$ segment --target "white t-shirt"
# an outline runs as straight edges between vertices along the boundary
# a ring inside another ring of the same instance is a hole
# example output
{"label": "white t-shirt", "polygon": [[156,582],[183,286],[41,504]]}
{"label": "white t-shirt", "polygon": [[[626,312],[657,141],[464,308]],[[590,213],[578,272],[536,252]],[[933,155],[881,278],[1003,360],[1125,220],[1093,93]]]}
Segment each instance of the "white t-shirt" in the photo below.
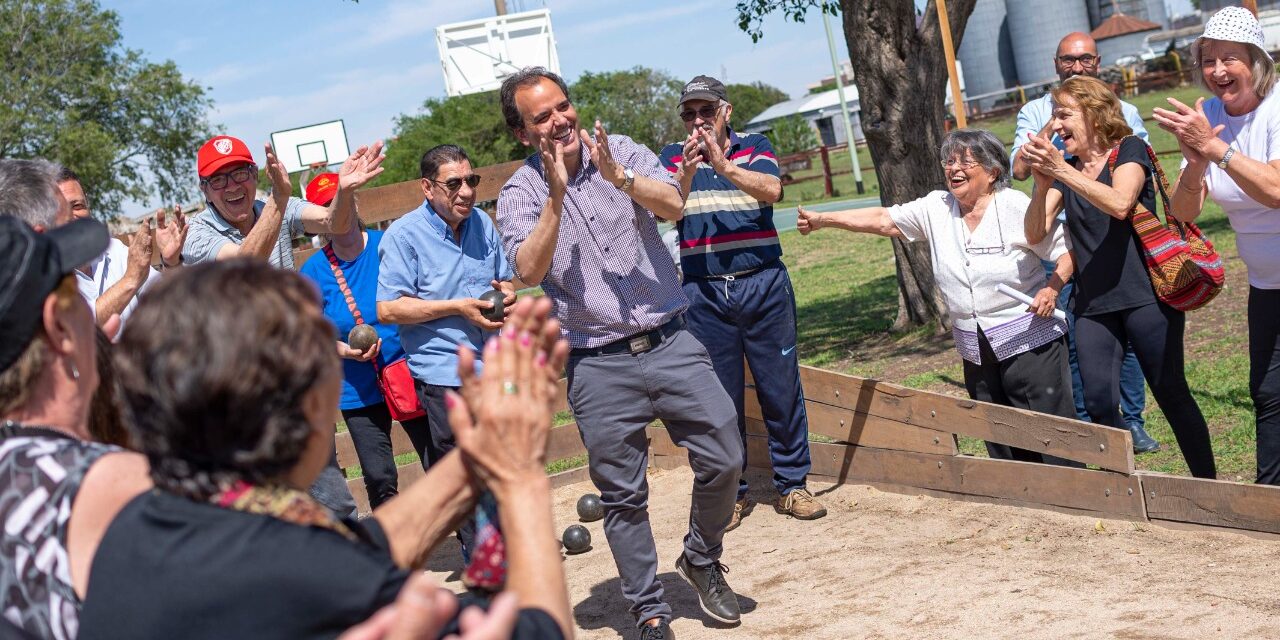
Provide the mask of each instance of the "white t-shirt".
{"label": "white t-shirt", "polygon": [[[1252,286],[1263,289],[1280,289],[1280,210],[1267,208],[1244,193],[1230,176],[1215,164],[1211,164],[1206,173],[1207,194],[1224,210],[1237,237],[1237,249],[1247,268],[1249,281]],[[1203,104],[1211,126],[1227,124],[1219,137],[1233,147],[1236,153],[1267,164],[1280,158],[1280,91],[1273,91],[1254,111],[1240,116],[1228,116],[1219,98],[1214,97]]]}
{"label": "white t-shirt", "polygon": [[1040,318],[1026,310],[1027,305],[997,291],[996,286],[1002,283],[1033,298],[1047,283],[1042,260],[1055,261],[1067,251],[1062,224],[1056,224],[1052,233],[1035,245],[1027,243],[1024,222],[1025,213],[1030,203],[1028,195],[1011,188],[1003,188],[996,193],[978,226],[970,233],[953,195],[943,190],[935,191],[917,200],[888,208],[891,217],[907,241],[927,241],[930,246],[934,275],[952,320],[957,349],[965,359],[979,364],[977,331],[980,326],[999,361],[1036,347],[1065,334],[1065,324],[1053,318]]}
{"label": "white t-shirt", "polygon": [[[100,256],[86,266],[89,273],[76,269],[76,275],[80,293],[89,303],[96,317],[96,300],[104,293],[123,278],[128,266],[128,246],[116,238],[111,238],[107,250]],[[149,266],[146,280],[135,295],[121,312],[121,328],[136,307],[140,296],[160,277],[160,273]]]}

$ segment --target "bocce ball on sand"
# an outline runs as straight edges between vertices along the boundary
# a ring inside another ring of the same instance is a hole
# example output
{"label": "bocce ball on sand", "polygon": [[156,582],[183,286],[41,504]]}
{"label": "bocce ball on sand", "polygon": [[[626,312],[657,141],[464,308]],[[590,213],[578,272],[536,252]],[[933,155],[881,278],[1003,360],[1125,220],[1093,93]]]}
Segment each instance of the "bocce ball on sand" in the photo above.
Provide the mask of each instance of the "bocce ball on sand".
{"label": "bocce ball on sand", "polygon": [[379,337],[375,329],[371,326],[367,324],[357,324],[349,333],[347,342],[350,347],[366,354],[371,347],[378,342]]}
{"label": "bocce ball on sand", "polygon": [[584,552],[590,549],[591,545],[591,537],[589,531],[581,525],[575,524],[565,529],[561,540],[568,554],[576,554]]}
{"label": "bocce ball on sand", "polygon": [[577,502],[577,512],[581,521],[586,522],[593,522],[602,519],[604,514],[603,506],[600,497],[594,494],[584,494]]}

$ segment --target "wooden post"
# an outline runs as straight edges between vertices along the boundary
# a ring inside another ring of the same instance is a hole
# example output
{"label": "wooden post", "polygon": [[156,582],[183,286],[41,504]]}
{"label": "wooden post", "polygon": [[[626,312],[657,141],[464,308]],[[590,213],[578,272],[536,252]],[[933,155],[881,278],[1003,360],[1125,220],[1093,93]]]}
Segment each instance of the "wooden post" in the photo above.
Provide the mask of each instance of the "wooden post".
{"label": "wooden post", "polygon": [[507,12],[506,4],[505,0],[494,0],[495,8],[496,15],[501,16],[506,14]]}
{"label": "wooden post", "polygon": [[1256,18],[1258,11],[1256,0],[1242,0],[1241,4],[1245,8],[1249,9],[1254,15]]}
{"label": "wooden post", "polygon": [[[828,146],[822,144],[819,149],[822,165],[824,181],[824,190],[825,196],[829,198],[833,196],[833,181],[831,168],[829,162]],[[849,148],[854,149],[853,144]]]}
{"label": "wooden post", "polygon": [[946,0],[936,0],[936,5],[942,38],[944,53],[949,75],[951,92],[953,100],[953,110],[958,128],[963,128],[967,126],[967,120],[963,98],[961,94],[955,59],[955,55],[951,35],[951,31],[946,6]]}

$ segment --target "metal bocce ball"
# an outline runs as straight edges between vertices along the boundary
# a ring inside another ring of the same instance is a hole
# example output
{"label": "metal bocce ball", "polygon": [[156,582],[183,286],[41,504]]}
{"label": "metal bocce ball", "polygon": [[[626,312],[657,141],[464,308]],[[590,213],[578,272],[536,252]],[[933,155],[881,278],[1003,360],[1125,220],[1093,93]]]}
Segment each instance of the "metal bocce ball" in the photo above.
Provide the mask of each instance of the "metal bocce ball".
{"label": "metal bocce ball", "polygon": [[577,502],[577,512],[581,521],[586,522],[593,522],[602,519],[604,515],[604,509],[600,497],[594,494],[584,494]]}
{"label": "metal bocce ball", "polygon": [[591,546],[591,536],[589,531],[581,525],[575,524],[566,528],[562,536],[562,542],[568,554],[577,554],[587,551]]}
{"label": "metal bocce ball", "polygon": [[479,298],[479,300],[492,303],[492,308],[483,312],[483,316],[487,319],[493,322],[502,322],[504,318],[504,304],[505,294],[500,290],[495,289],[483,293]]}
{"label": "metal bocce ball", "polygon": [[379,339],[377,332],[373,327],[367,324],[357,324],[349,333],[347,342],[350,347],[363,353],[367,353]]}

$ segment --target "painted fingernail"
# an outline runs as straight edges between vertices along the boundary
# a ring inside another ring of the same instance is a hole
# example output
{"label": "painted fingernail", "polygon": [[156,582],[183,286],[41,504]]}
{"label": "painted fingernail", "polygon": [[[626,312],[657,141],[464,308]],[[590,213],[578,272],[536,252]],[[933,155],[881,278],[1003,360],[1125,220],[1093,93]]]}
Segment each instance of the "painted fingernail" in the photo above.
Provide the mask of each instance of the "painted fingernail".
{"label": "painted fingernail", "polygon": [[516,334],[514,330],[508,330],[503,332],[503,337],[509,341],[515,340]]}
{"label": "painted fingernail", "polygon": [[444,396],[444,401],[448,409],[452,409],[456,405],[456,401],[452,392],[447,392]]}
{"label": "painted fingernail", "polygon": [[527,331],[522,331],[520,337],[520,344],[525,347],[528,347],[531,343],[531,334]]}
{"label": "painted fingernail", "polygon": [[538,366],[544,366],[547,361],[547,354],[543,351],[539,351],[535,357],[535,364]]}
{"label": "painted fingernail", "polygon": [[499,347],[499,342],[496,336],[489,338],[486,342],[485,347],[485,351],[488,352],[496,351]]}

